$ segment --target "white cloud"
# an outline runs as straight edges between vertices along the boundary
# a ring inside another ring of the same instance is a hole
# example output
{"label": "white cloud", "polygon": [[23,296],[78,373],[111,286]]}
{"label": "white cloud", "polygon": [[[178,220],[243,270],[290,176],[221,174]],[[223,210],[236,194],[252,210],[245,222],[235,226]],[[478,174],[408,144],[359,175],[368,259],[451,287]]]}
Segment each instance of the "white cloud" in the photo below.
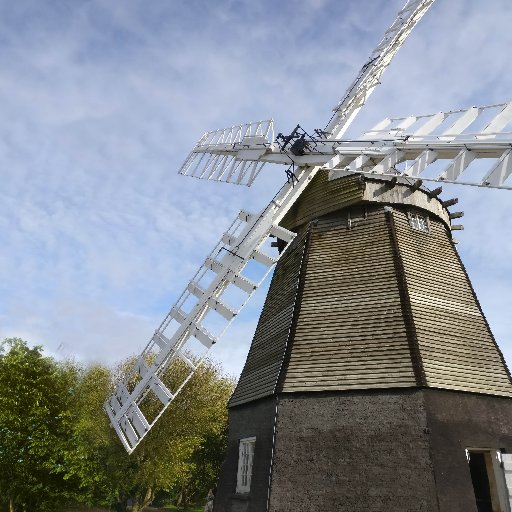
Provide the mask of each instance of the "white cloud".
{"label": "white cloud", "polygon": [[[134,0],[121,3],[94,0],[81,3],[62,2],[54,9],[46,2],[0,3],[2,26],[0,94],[3,110],[0,125],[0,166],[2,178],[0,214],[0,336],[20,335],[56,353],[68,352],[86,360],[97,358],[112,362],[140,349],[239,209],[261,209],[284,178],[283,172],[266,168],[251,190],[181,178],[175,174],[189,150],[204,130],[274,116],[277,130],[286,132],[299,122],[309,130],[324,126],[334,106],[401,6],[402,0],[371,2],[317,0],[280,3],[239,1],[145,2]],[[451,2],[438,0],[400,51],[352,129],[354,135],[388,115],[405,115],[507,100],[512,84],[506,51],[512,44],[509,28],[512,6],[505,0]],[[512,327],[507,317],[512,295],[509,271],[511,225],[507,192],[456,190],[466,214],[460,249],[490,322],[509,359],[512,355]],[[214,351],[231,373],[241,369],[259,310],[253,306]],[[263,293],[255,301],[261,306]]]}

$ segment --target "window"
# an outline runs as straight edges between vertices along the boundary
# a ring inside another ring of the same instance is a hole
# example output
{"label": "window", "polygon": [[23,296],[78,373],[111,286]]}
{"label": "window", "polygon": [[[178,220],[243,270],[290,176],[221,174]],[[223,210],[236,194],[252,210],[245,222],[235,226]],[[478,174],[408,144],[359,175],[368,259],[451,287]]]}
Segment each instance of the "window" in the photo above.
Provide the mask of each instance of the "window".
{"label": "window", "polygon": [[248,493],[250,490],[254,452],[256,437],[249,438],[241,439],[239,445],[239,454],[238,465],[237,480],[236,493]]}
{"label": "window", "polygon": [[412,229],[418,231],[429,233],[429,225],[428,216],[422,214],[416,213],[409,213],[409,222]]}

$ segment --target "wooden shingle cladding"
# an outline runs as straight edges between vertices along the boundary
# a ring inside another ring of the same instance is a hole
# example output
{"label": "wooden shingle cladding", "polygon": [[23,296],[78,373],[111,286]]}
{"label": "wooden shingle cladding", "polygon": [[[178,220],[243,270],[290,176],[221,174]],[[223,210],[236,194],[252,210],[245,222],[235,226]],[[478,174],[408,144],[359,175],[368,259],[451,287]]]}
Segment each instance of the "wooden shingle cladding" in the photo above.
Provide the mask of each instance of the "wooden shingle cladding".
{"label": "wooden shingle cladding", "polygon": [[431,197],[422,190],[414,190],[410,185],[398,184],[392,188],[387,180],[369,179],[356,174],[334,180],[329,180],[329,171],[321,170],[316,174],[299,199],[285,216],[280,224],[287,229],[295,229],[300,226],[319,217],[359,203],[373,204],[377,203],[411,205],[422,209],[437,216],[449,226],[450,222],[448,212],[437,197]]}
{"label": "wooden shingle cladding", "polygon": [[[281,225],[302,232],[277,265],[273,279],[245,366],[230,404],[234,406],[281,392],[327,391],[384,388],[429,387],[507,396],[512,396],[512,384],[502,355],[494,340],[451,238],[448,213],[439,200],[402,184],[392,188],[380,182],[352,176],[329,183],[326,172],[317,174]],[[417,231],[410,222],[414,214],[425,219],[429,232]]]}
{"label": "wooden shingle cladding", "polygon": [[282,381],[282,392],[345,389],[361,389],[416,386],[416,381],[401,303],[388,227],[382,207],[370,208],[364,216],[360,207],[348,209],[319,218],[312,228],[301,305],[293,338],[289,347],[288,363]]}
{"label": "wooden shingle cladding", "polygon": [[[322,217],[313,223],[307,260],[301,304],[295,332],[289,346],[288,365],[282,378],[284,392],[359,389],[423,386],[508,396],[512,396],[512,387],[507,367],[490,331],[444,222],[430,215],[428,233],[412,229],[409,217],[410,213],[429,214],[413,207],[397,206],[387,213],[381,205],[355,205],[342,211]],[[366,208],[366,219],[359,213]]]}
{"label": "wooden shingle cladding", "polygon": [[350,177],[337,180],[329,181],[329,175],[328,171],[319,171],[314,177],[311,182],[306,188],[298,200],[292,207],[279,224],[288,229],[294,229],[318,217],[335,211],[353,204],[360,202],[363,198],[365,186],[365,181],[358,174]]}
{"label": "wooden shingle cladding", "polygon": [[496,345],[463,266],[458,256],[444,224],[434,217],[429,217],[429,234],[411,229],[406,210],[394,210],[393,216],[400,252],[404,267],[413,318],[427,386],[501,395],[512,396],[512,388],[508,371],[501,353]]}
{"label": "wooden shingle cladding", "polygon": [[236,388],[229,402],[229,406],[235,406],[273,394],[278,380],[288,340],[296,301],[299,278],[309,231],[305,230],[292,242],[293,244],[282,257],[274,273],[270,287],[254,336],[245,365]]}

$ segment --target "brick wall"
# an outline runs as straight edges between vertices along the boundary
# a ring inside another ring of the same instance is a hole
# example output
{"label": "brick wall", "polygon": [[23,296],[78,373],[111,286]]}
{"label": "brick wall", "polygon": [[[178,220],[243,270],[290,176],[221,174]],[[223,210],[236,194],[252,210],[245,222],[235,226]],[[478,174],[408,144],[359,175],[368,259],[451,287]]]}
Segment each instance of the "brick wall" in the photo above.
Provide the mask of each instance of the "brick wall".
{"label": "brick wall", "polygon": [[332,511],[341,512],[438,512],[433,469],[430,459],[425,407],[421,390],[344,392],[335,394],[317,393],[280,397],[270,507],[271,512],[291,511],[296,512]]}

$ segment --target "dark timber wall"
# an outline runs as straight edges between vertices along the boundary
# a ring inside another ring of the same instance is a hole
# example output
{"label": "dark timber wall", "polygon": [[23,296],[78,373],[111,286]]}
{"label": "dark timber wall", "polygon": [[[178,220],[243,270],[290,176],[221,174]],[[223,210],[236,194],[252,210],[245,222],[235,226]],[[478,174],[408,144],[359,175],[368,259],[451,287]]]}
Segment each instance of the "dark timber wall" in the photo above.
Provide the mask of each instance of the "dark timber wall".
{"label": "dark timber wall", "polygon": [[281,223],[282,226],[290,229],[294,228],[319,217],[361,201],[363,197],[365,189],[365,182],[358,176],[352,176],[343,180],[328,181],[328,171],[320,171],[313,179],[304,191],[298,201],[291,208]]}
{"label": "dark timber wall", "polygon": [[[424,386],[512,396],[510,377],[501,353],[496,345],[463,266],[454,247],[446,221],[447,217],[438,200],[404,186],[395,187],[392,192],[374,184],[368,186],[358,176],[328,182],[326,173],[319,173],[283,222],[301,233],[280,261],[276,269],[245,366],[229,406],[234,406],[274,394],[277,390],[287,392]],[[413,230],[408,216],[418,213],[428,217],[429,233]],[[380,203],[383,198],[408,201],[391,207]],[[362,197],[380,197],[378,202],[370,202]],[[341,204],[343,208],[331,211]]]}
{"label": "dark timber wall", "polygon": [[406,214],[398,211],[393,214],[399,249],[404,268],[411,308],[427,385],[431,387],[457,389],[511,396],[510,380],[504,360],[494,340],[464,268],[442,222],[432,217],[429,221],[430,234],[412,230]]}
{"label": "dark timber wall", "polygon": [[413,206],[388,208],[378,204],[351,206],[312,221],[309,244],[302,270],[304,284],[296,314],[296,327],[288,345],[286,363],[281,373],[282,391],[286,392],[424,386],[512,396],[510,378],[502,356],[494,340],[444,222],[429,215],[429,233],[417,231],[411,227],[408,216],[421,211]]}
{"label": "dark timber wall", "polygon": [[239,405],[246,402],[270,395],[274,393],[289,338],[290,329],[295,305],[300,272],[307,238],[306,230],[294,240],[293,245],[283,257],[275,271],[267,298],[257,326],[252,345],[241,376],[235,391],[230,400],[230,406]]}
{"label": "dark timber wall", "polygon": [[300,308],[287,366],[284,370],[282,390],[286,392],[381,387],[414,386],[416,382],[402,309],[387,221],[382,206],[369,209],[352,207],[320,218],[313,224]]}

